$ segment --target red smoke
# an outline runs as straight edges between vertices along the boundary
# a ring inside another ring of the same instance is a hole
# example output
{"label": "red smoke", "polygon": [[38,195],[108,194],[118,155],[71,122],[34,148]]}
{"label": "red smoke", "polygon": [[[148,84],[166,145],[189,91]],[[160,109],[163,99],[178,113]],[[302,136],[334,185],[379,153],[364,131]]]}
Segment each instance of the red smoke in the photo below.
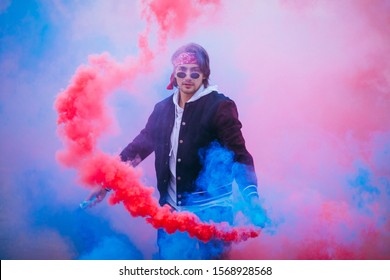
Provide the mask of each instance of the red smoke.
{"label": "red smoke", "polygon": [[[165,44],[168,35],[174,31],[178,36],[184,32],[189,21],[200,15],[202,10],[200,5],[209,2],[203,1],[187,2],[181,5],[176,1],[145,1],[146,7],[143,13],[147,20],[147,27],[144,33],[139,36],[138,46],[141,52],[136,59],[119,64],[111,59],[108,54],[89,57],[89,65],[79,67],[67,89],[60,93],[55,103],[55,107],[58,113],[59,133],[65,143],[65,149],[56,155],[60,163],[78,170],[82,183],[88,186],[99,184],[108,186],[114,190],[109,200],[110,204],[122,203],[133,217],[142,216],[155,228],[164,228],[169,234],[178,230],[188,232],[190,236],[206,242],[213,238],[236,242],[259,236],[259,231],[253,228],[232,228],[227,223],[213,224],[204,223],[194,214],[187,212],[171,212],[170,207],[160,207],[157,201],[152,195],[154,188],[141,185],[139,175],[136,170],[120,160],[118,156],[107,155],[96,148],[97,138],[110,127],[110,115],[105,104],[105,98],[126,81],[133,81],[136,75],[148,70],[155,55],[149,46],[148,38],[153,18],[156,18],[159,26],[159,42]],[[209,1],[214,4],[219,1]]]}
{"label": "red smoke", "polygon": [[188,26],[191,22],[195,25],[194,20],[198,18],[209,8],[214,8],[220,6],[220,0],[198,0],[186,1],[164,0],[157,0],[152,1],[148,0],[143,0],[144,10],[143,8],[142,16],[147,20],[147,25],[146,34],[148,34],[154,20],[157,22],[158,28],[158,37],[159,45],[165,46],[168,37],[180,37],[186,33]]}

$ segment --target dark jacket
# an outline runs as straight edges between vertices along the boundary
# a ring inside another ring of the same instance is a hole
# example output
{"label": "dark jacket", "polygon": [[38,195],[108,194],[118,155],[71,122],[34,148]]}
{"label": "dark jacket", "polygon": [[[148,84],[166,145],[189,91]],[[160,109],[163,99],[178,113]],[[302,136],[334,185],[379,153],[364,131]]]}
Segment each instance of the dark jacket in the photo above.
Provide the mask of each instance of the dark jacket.
{"label": "dark jacket", "polygon": [[[193,205],[188,199],[188,195],[195,192],[204,196],[216,196],[209,193],[196,183],[199,175],[202,170],[202,162],[200,153],[205,151],[213,143],[218,143],[223,147],[233,152],[235,165],[231,170],[236,181],[245,199],[252,195],[257,196],[257,181],[252,157],[246,149],[244,139],[241,132],[242,125],[238,119],[238,113],[235,103],[230,99],[222,94],[213,91],[197,100],[185,104],[179,136],[179,145],[177,155],[178,160],[176,169],[177,187],[177,200],[179,205]],[[147,122],[146,126],[140,133],[120,154],[123,161],[133,160],[138,154],[142,160],[155,151],[155,167],[157,178],[157,186],[160,193],[160,205],[165,204],[170,176],[169,163],[170,139],[175,117],[175,106],[171,96],[156,104],[154,109]],[[231,192],[231,185],[220,190],[218,195]],[[221,181],[221,187],[225,183]]]}

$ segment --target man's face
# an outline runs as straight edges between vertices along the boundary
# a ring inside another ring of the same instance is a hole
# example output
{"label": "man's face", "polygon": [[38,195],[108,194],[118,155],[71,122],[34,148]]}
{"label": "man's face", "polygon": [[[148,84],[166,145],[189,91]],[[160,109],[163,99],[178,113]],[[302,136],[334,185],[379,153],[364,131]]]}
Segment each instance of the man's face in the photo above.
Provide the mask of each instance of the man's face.
{"label": "man's face", "polygon": [[196,64],[184,64],[177,66],[177,67],[175,71],[175,75],[179,90],[184,94],[194,95],[196,92],[201,86],[203,82],[204,76],[200,69],[200,67]]}

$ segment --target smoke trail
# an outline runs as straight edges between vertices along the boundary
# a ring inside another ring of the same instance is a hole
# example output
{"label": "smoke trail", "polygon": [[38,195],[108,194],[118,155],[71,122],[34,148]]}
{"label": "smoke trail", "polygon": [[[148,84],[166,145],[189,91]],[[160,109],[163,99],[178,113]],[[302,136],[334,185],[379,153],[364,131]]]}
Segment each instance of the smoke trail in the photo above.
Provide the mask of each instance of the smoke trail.
{"label": "smoke trail", "polygon": [[[190,2],[197,7],[196,12],[188,15],[180,13],[185,8],[170,1],[148,1],[145,14],[147,18],[147,28],[139,37],[138,45],[141,52],[138,57],[129,60],[122,64],[117,63],[106,54],[89,56],[89,65],[79,66],[68,88],[60,93],[55,103],[55,107],[58,113],[59,133],[65,143],[65,150],[60,151],[57,155],[58,161],[68,167],[77,168],[82,183],[88,186],[99,184],[107,185],[115,191],[109,200],[110,204],[116,204],[121,202],[133,217],[142,216],[155,228],[164,228],[169,234],[177,231],[188,232],[190,236],[206,242],[213,238],[217,238],[227,241],[240,241],[258,236],[260,230],[250,227],[243,227],[231,228],[227,223],[213,224],[203,223],[195,214],[172,212],[169,207],[160,207],[156,199],[152,195],[154,188],[143,186],[139,180],[140,174],[125,163],[120,161],[119,157],[105,154],[96,147],[97,139],[110,127],[111,119],[104,102],[107,97],[125,81],[130,82],[138,75],[149,71],[155,54],[150,48],[148,39],[150,34],[152,19],[155,15],[160,26],[159,41],[164,44],[170,32],[175,31],[180,35],[186,27],[186,22],[199,15],[201,9],[198,5],[206,1]],[[172,22],[172,25],[165,26],[166,21],[176,14],[182,16]],[[171,13],[165,14],[161,13],[164,7],[171,7]]]}

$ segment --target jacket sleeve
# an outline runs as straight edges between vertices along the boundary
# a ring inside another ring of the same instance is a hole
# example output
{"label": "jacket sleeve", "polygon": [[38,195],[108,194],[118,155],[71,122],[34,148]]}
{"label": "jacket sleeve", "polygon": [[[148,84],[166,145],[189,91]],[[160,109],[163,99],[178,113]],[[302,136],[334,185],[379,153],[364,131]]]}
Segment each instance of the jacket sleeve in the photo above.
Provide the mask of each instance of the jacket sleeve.
{"label": "jacket sleeve", "polygon": [[256,196],[258,197],[257,186],[257,179],[255,171],[253,158],[246,148],[244,139],[241,131],[242,125],[238,118],[238,113],[236,105],[232,100],[228,99],[220,104],[217,110],[215,118],[215,123],[218,137],[222,145],[226,148],[234,152],[234,159],[235,163],[233,169],[233,175],[245,200],[249,201],[251,197]]}
{"label": "jacket sleeve", "polygon": [[157,111],[155,107],[147,122],[145,128],[135,137],[133,141],[126,146],[120,154],[121,160],[124,161],[132,161],[136,159],[140,158],[140,160],[144,160],[148,156],[154,151],[154,124],[156,123]]}

